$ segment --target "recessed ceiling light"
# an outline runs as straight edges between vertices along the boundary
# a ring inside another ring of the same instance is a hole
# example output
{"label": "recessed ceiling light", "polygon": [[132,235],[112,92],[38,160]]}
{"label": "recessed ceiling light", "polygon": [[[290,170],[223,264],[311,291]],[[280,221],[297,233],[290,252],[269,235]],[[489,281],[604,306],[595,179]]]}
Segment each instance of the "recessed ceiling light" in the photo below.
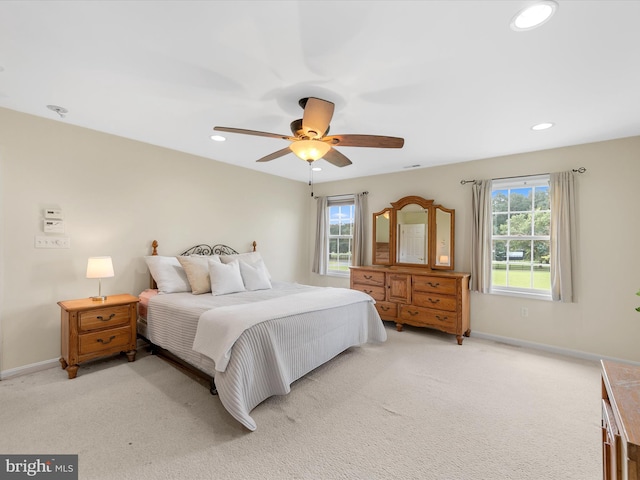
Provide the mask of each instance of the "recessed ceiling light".
{"label": "recessed ceiling light", "polygon": [[515,31],[525,31],[533,29],[542,25],[548,21],[558,8],[558,3],[553,0],[541,0],[527,7],[514,16],[510,24],[511,29]]}
{"label": "recessed ceiling light", "polygon": [[210,138],[215,141],[222,142],[226,140],[226,138],[220,135],[212,135]]}
{"label": "recessed ceiling light", "polygon": [[532,126],[531,129],[535,131],[545,130],[550,128],[554,126],[554,123],[549,122],[546,122],[538,124]]}
{"label": "recessed ceiling light", "polygon": [[322,168],[320,167],[312,167],[311,170],[315,172],[323,171],[322,170]]}

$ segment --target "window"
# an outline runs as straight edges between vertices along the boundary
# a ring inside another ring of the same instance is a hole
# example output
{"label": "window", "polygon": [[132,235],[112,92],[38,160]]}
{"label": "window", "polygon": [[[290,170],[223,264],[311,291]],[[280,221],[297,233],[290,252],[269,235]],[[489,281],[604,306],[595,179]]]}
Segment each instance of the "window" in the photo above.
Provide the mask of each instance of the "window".
{"label": "window", "polygon": [[329,225],[327,242],[328,250],[327,273],[337,275],[349,275],[349,266],[352,265],[352,258],[354,237],[355,215],[355,207],[353,194],[337,197],[329,197],[327,200],[327,210]]}
{"label": "window", "polygon": [[535,176],[496,180],[492,181],[492,219],[491,292],[514,293],[551,297],[550,252],[550,231],[551,215],[549,199],[549,175]]}

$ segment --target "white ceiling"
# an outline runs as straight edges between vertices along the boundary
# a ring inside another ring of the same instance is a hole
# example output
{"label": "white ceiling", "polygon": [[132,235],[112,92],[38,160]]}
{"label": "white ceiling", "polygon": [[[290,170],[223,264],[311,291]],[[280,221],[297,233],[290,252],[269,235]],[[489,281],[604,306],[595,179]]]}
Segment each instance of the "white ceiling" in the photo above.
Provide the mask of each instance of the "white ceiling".
{"label": "white ceiling", "polygon": [[[336,103],[331,128],[331,134],[373,134],[405,137],[402,150],[344,147],[339,150],[354,162],[343,169],[318,160],[324,170],[313,175],[315,183],[404,170],[411,165],[426,167],[624,137],[640,135],[640,1],[595,1],[561,0],[554,18],[536,30],[515,33],[508,27],[513,16],[531,1],[461,1],[5,1],[0,1],[0,106],[305,182],[309,175],[307,164],[291,154],[266,163],[255,163],[256,159],[287,146],[286,140],[229,134],[225,143],[209,139],[215,125],[289,134],[289,123],[303,115],[297,99],[313,95]],[[535,133],[529,127],[540,122],[555,122],[553,129]],[[69,111],[64,119],[45,107],[53,103]]]}

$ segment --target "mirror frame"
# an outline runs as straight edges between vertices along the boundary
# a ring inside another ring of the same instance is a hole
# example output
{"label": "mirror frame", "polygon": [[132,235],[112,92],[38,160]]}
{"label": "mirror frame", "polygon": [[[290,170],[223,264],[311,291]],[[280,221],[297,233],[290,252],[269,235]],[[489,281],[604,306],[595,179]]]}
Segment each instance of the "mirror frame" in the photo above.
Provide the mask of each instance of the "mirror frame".
{"label": "mirror frame", "polygon": [[[372,225],[373,229],[372,242],[372,265],[390,265],[392,248],[391,245],[393,245],[394,239],[392,235],[394,230],[390,226],[394,224],[394,218],[392,209],[388,207],[380,211],[373,214],[373,218]],[[378,217],[385,216],[387,213],[389,223],[387,235],[389,240],[386,252],[379,255],[378,252],[379,252],[377,238],[377,223]]]}
{"label": "mirror frame", "polygon": [[[395,202],[391,202],[391,206],[373,214],[372,229],[372,265],[403,266],[418,266],[435,270],[455,270],[455,210],[446,208],[438,204],[434,204],[434,200],[430,200],[419,196],[406,196]],[[427,264],[417,264],[397,262],[397,223],[398,213],[404,206],[415,204],[427,210],[427,217],[428,260]],[[449,265],[440,265],[436,262],[439,252],[436,244],[438,236],[436,217],[438,210],[451,215],[449,234]],[[377,242],[377,218],[384,215],[389,213],[389,254],[378,255]]]}

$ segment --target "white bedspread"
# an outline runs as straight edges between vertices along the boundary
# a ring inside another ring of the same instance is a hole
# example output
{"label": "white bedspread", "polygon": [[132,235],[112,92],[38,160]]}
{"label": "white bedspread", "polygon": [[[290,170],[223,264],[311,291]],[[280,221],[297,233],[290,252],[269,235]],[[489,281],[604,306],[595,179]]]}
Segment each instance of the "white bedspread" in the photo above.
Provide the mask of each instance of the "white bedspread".
{"label": "white bedspread", "polygon": [[[262,321],[243,331],[234,343],[228,364],[224,372],[217,371],[213,360],[193,349],[200,316],[211,309],[221,309],[235,305],[263,304],[279,297],[291,299],[304,292],[321,291],[327,289],[275,281],[272,289],[218,296],[208,295],[193,295],[189,292],[159,295],[150,299],[147,321],[148,340],[166,349],[202,371],[215,377],[215,382],[221,403],[231,415],[249,430],[255,430],[257,426],[250,412],[264,400],[274,395],[284,395],[288,393],[293,382],[347,349],[369,342],[385,342],[387,335],[372,298],[365,296],[366,300],[335,307],[301,312],[287,316],[279,315],[269,320]],[[298,303],[287,301],[298,310]]]}
{"label": "white bedspread", "polygon": [[301,313],[328,309],[363,302],[371,302],[371,297],[361,291],[327,287],[294,294],[287,297],[275,298],[247,304],[226,306],[212,309],[207,311],[200,316],[193,346],[194,350],[213,359],[217,372],[224,372],[230,360],[233,345],[244,331],[258,324],[268,320],[296,315]]}

